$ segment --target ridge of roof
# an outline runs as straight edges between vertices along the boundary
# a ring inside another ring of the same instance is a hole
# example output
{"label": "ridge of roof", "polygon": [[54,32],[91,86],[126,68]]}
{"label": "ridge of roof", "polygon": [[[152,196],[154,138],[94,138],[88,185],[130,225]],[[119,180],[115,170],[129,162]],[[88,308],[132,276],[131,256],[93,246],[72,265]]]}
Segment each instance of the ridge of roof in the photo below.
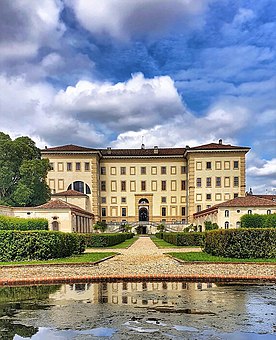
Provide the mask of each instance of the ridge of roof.
{"label": "ridge of roof", "polygon": [[70,189],[71,190],[68,190],[56,193],[51,195],[52,196],[80,196],[87,197],[87,195],[78,191]]}
{"label": "ridge of roof", "polygon": [[248,150],[251,148],[247,147],[239,146],[235,146],[230,144],[214,143],[207,143],[209,144],[205,144],[193,147],[188,148],[187,151],[200,150],[216,150],[233,149],[241,149]]}
{"label": "ridge of roof", "polygon": [[80,212],[84,214],[94,216],[92,213],[85,210],[76,205],[69,203],[59,199],[54,199],[56,200],[51,200],[44,204],[39,206],[36,206],[35,209],[71,209],[71,210]]}
{"label": "ridge of roof", "polygon": [[86,147],[76,145],[72,144],[69,144],[60,146],[54,147],[52,147],[48,148],[48,147],[44,149],[41,149],[42,152],[55,151],[89,151],[98,151],[97,149]]}

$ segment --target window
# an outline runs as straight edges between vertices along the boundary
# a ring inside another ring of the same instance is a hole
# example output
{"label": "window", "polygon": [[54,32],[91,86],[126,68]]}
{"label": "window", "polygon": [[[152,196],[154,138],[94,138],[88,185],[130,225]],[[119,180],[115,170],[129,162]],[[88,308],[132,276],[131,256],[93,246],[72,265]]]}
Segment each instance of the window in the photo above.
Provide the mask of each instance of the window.
{"label": "window", "polygon": [[121,167],[120,170],[120,174],[122,175],[126,175],[126,167]]}
{"label": "window", "polygon": [[221,187],[221,177],[216,177],[216,187]]}
{"label": "window", "polygon": [[102,209],[102,216],[105,217],[106,215],[106,208],[104,206]]}
{"label": "window", "polygon": [[221,170],[221,161],[217,161],[216,160],[215,165],[216,170]]}
{"label": "window", "polygon": [[196,170],[202,170],[202,162],[196,162]]}
{"label": "window", "polygon": [[229,217],[229,210],[225,210],[225,217]]}
{"label": "window", "polygon": [[211,208],[211,205],[207,205],[206,207],[207,209]]}
{"label": "window", "polygon": [[181,174],[185,174],[186,172],[186,166],[181,166]]}
{"label": "window", "polygon": [[207,200],[211,200],[211,194],[206,194],[206,198]]}
{"label": "window", "polygon": [[76,171],[80,171],[81,170],[81,166],[80,162],[76,162]]}
{"label": "window", "polygon": [[145,191],[146,189],[146,181],[141,181],[141,191]]}
{"label": "window", "polygon": [[52,163],[49,163],[50,169],[52,172],[54,169],[54,163],[50,162]]}
{"label": "window", "polygon": [[126,197],[121,197],[121,203],[126,203],[127,200]]}
{"label": "window", "polygon": [[125,217],[126,215],[126,208],[122,208],[122,212],[121,210],[122,214],[122,217]]}
{"label": "window", "polygon": [[206,187],[211,187],[211,177],[207,177],[206,180]]}
{"label": "window", "polygon": [[197,205],[197,209],[196,207],[197,212],[200,212],[201,210],[201,205]]}
{"label": "window", "polygon": [[116,175],[116,167],[111,167],[110,172],[111,170],[111,175]]}
{"label": "window", "polygon": [[234,161],[234,169],[239,169],[239,161]]}
{"label": "window", "polygon": [[252,214],[252,210],[248,210],[248,214]]}
{"label": "window", "polygon": [[236,228],[240,228],[241,227],[241,223],[242,222],[238,221],[236,223]]}
{"label": "window", "polygon": [[130,167],[130,175],[135,175],[135,167]]}
{"label": "window", "polygon": [[115,196],[111,197],[111,204],[117,204],[117,197],[113,197]]}
{"label": "window", "polygon": [[151,167],[151,173],[152,175],[156,175],[157,173],[157,167]]}
{"label": "window", "polygon": [[101,203],[104,204],[106,203],[106,197],[101,197]]}
{"label": "window", "polygon": [[63,163],[61,162],[59,162],[58,165],[58,171],[63,172],[64,171],[63,167]]}
{"label": "window", "polygon": [[177,189],[177,184],[176,180],[172,180],[171,183],[171,191],[176,191]]}
{"label": "window", "polygon": [[157,191],[157,181],[151,181],[151,190],[153,191]]}
{"label": "window", "polygon": [[174,175],[176,174],[176,166],[171,166],[171,174]]}
{"label": "window", "polygon": [[229,222],[227,220],[225,223],[225,229],[229,229]]}
{"label": "window", "polygon": [[141,167],[141,175],[145,175],[146,173],[146,167]]}
{"label": "window", "polygon": [[212,169],[211,162],[209,161],[207,162],[206,163],[206,169]]}
{"label": "window", "polygon": [[267,210],[267,215],[270,215],[271,214],[271,210]]}
{"label": "window", "polygon": [[181,190],[185,190],[186,188],[186,182],[187,181],[183,180],[181,182]]}
{"label": "window", "polygon": [[226,187],[230,187],[230,177],[225,177],[224,180],[224,186]]}
{"label": "window", "polygon": [[162,191],[166,190],[166,181],[161,181],[161,190],[164,190]]}
{"label": "window", "polygon": [[166,167],[165,166],[161,166],[161,174],[166,174]]}
{"label": "window", "polygon": [[181,215],[184,216],[185,216],[185,207],[182,207],[181,210]]}
{"label": "window", "polygon": [[238,193],[234,193],[234,198],[237,198],[238,197]]}
{"label": "window", "polygon": [[72,171],[72,163],[71,162],[67,162],[67,171]]}
{"label": "window", "polygon": [[126,181],[121,181],[121,191],[126,191]]}
{"label": "window", "polygon": [[201,187],[202,184],[201,179],[202,178],[197,178],[196,181],[196,185],[197,187]]}
{"label": "window", "polygon": [[67,190],[71,190],[72,189],[78,191],[82,193],[89,194],[91,194],[91,190],[89,186],[85,183],[81,181],[76,181],[74,182],[68,186]]}
{"label": "window", "polygon": [[166,216],[166,207],[162,207],[161,212],[161,214],[163,217]]}
{"label": "window", "polygon": [[236,176],[234,178],[234,185],[235,187],[239,186],[239,178],[240,177]]}
{"label": "window", "polygon": [[165,197],[161,197],[161,203],[166,203],[167,202],[167,198]]}
{"label": "window", "polygon": [[85,171],[89,171],[90,169],[90,163],[89,162],[85,162]]}
{"label": "window", "polygon": [[106,175],[106,167],[101,167],[101,175]]}
{"label": "window", "polygon": [[111,181],[111,191],[114,191],[112,192],[117,191],[117,181]]}
{"label": "window", "polygon": [[101,191],[106,191],[106,181],[101,181]]}

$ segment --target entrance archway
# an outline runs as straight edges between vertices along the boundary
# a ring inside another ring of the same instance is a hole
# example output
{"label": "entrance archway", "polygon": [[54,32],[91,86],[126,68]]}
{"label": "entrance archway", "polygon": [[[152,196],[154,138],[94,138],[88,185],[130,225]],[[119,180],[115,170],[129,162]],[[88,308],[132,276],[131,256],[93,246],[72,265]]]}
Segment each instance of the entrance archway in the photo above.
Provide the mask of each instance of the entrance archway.
{"label": "entrance archway", "polygon": [[59,223],[57,221],[53,221],[52,224],[52,230],[55,231],[59,231]]}
{"label": "entrance archway", "polygon": [[149,221],[149,217],[148,210],[146,207],[141,207],[139,210],[139,221],[144,222],[145,222]]}

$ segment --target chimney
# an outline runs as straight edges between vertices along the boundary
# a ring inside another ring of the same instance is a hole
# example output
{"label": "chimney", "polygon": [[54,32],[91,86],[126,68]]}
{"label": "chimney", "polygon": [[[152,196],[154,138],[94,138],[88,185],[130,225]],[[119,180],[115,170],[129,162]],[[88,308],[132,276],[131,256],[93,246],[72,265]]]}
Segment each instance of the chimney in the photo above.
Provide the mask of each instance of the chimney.
{"label": "chimney", "polygon": [[186,145],[186,149],[190,149],[189,145]]}
{"label": "chimney", "polygon": [[141,149],[145,149],[145,144],[142,143],[141,145]]}
{"label": "chimney", "polygon": [[45,150],[47,150],[47,144],[45,147]]}
{"label": "chimney", "polygon": [[158,154],[158,150],[159,152],[158,147],[158,146],[154,146],[154,154]]}
{"label": "chimney", "polygon": [[223,145],[222,144],[222,139],[219,139],[219,144]]}
{"label": "chimney", "polygon": [[110,156],[111,152],[111,147],[107,147],[107,154],[109,154]]}

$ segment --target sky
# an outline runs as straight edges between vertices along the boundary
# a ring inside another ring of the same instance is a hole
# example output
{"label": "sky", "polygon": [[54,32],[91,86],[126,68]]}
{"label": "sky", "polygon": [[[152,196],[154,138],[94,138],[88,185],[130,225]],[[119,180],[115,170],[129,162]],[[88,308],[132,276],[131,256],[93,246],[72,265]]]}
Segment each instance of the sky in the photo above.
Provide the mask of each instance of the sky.
{"label": "sky", "polygon": [[140,148],[143,137],[145,147],[169,147],[194,146],[223,139],[223,143],[252,147],[247,156],[247,191],[251,187],[254,193],[276,193],[276,1],[270,0],[97,0],[0,0],[0,130],[15,138],[22,135],[29,135],[39,147],[72,144],[91,147]]}

